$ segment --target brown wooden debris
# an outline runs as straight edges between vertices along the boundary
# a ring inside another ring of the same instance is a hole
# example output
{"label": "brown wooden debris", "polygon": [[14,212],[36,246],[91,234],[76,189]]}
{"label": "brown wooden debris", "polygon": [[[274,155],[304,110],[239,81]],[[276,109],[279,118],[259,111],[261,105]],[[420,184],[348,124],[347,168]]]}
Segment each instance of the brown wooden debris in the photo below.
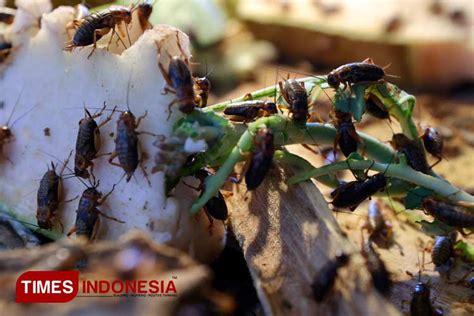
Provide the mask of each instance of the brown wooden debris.
{"label": "brown wooden debris", "polygon": [[[231,210],[231,226],[242,247],[259,296],[267,314],[282,315],[366,315],[373,314],[398,315],[399,312],[373,289],[364,261],[359,253],[359,248],[355,247],[348,241],[339,227],[332,212],[318,189],[310,181],[289,187],[285,184],[285,180],[290,171],[274,167],[267,178],[259,188],[251,193],[240,186],[235,186],[233,196],[227,200]],[[322,303],[318,304],[313,300],[310,284],[323,265],[342,251],[351,255],[350,264],[340,269],[333,289]]]}

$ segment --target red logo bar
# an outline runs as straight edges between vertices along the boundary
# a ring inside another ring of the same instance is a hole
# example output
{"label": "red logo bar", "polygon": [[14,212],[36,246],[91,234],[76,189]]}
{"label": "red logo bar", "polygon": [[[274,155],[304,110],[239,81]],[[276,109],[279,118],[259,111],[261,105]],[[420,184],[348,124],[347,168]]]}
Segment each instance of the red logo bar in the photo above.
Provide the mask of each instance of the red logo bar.
{"label": "red logo bar", "polygon": [[16,284],[16,303],[63,303],[71,301],[78,294],[79,275],[79,271],[27,271],[18,278]]}

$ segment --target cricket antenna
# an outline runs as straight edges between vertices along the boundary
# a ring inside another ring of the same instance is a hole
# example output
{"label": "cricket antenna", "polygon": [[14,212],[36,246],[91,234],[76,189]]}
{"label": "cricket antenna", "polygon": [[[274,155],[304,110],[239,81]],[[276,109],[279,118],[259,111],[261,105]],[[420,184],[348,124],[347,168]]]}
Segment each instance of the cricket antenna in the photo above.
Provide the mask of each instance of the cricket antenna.
{"label": "cricket antenna", "polygon": [[418,282],[421,282],[421,274],[422,268],[420,262],[419,254],[418,252],[418,248],[417,250],[417,259],[419,271],[418,272]]}
{"label": "cricket antenna", "polygon": [[18,122],[22,119],[32,111],[34,110],[34,108],[39,104],[36,104],[33,106],[24,113],[17,118],[10,126],[11,129],[17,122]]}
{"label": "cricket antenna", "polygon": [[16,101],[13,109],[5,125],[10,128],[11,128],[19,121],[32,111],[38,104],[36,104],[25,112],[25,113],[21,115],[10,125],[10,121],[12,118],[16,110],[22,95],[24,90],[24,86],[23,86]]}
{"label": "cricket antenna", "polygon": [[390,160],[387,165],[387,166],[382,174],[385,175],[392,163],[392,162],[394,159],[396,155],[396,152],[394,152]]}
{"label": "cricket antenna", "polygon": [[131,112],[129,104],[129,100],[130,90],[132,74],[132,69],[130,69],[129,79],[128,82],[127,87],[126,102],[128,111]]}
{"label": "cricket antenna", "polygon": [[86,104],[84,101],[83,103],[86,116],[89,116],[87,117],[92,118],[92,116],[88,109],[87,110]]}
{"label": "cricket antenna", "polygon": [[[401,78],[401,76],[393,75],[385,73],[385,75],[385,76],[395,78],[399,78],[397,79]],[[391,62],[389,63],[385,66],[381,68],[385,71],[384,72],[386,71],[385,70],[389,68],[392,64]]]}
{"label": "cricket antenna", "polygon": [[389,77],[394,78],[400,79],[402,77],[400,76],[389,74],[386,73],[385,76]]}
{"label": "cricket antenna", "polygon": [[387,68],[391,67],[392,63],[390,61],[388,64],[381,68],[384,70],[389,69]]}
{"label": "cricket antenna", "polygon": [[[63,168],[65,168],[73,174],[75,174],[73,170],[65,164],[64,165],[64,161],[62,161],[57,157],[56,156],[45,151],[41,149],[38,149],[38,151],[54,159],[60,163],[63,164]],[[86,188],[90,187],[79,177],[75,176],[76,179],[79,180]],[[67,160],[69,160],[71,156],[73,151],[71,151]]]}
{"label": "cricket antenna", "polygon": [[[281,91],[279,91],[278,79],[279,70],[279,66],[277,64],[276,69],[275,78],[275,82],[274,87],[275,85],[275,91],[274,98],[273,100],[276,105],[277,103],[277,97],[278,91],[281,95]],[[283,114],[283,110],[279,107],[277,105],[277,107],[280,111],[281,114]]]}
{"label": "cricket antenna", "polygon": [[6,123],[5,122],[5,126],[12,128],[15,124],[30,112],[33,110],[36,105],[32,107],[32,108],[28,110],[22,115],[18,118],[10,125],[10,122],[17,108],[22,95],[24,90],[24,86],[23,86],[15,102],[15,104]]}
{"label": "cricket antenna", "polygon": [[205,67],[206,71],[204,77],[204,78],[208,78],[213,72],[215,70],[216,66],[214,65],[210,71],[208,71],[208,61],[206,57],[205,62]]}
{"label": "cricket antenna", "polygon": [[279,68],[284,70],[290,73],[294,73],[307,76],[322,80],[322,81],[326,81],[326,78],[322,77],[324,76],[319,76],[304,72],[290,69],[288,68],[279,66]]}
{"label": "cricket antenna", "polygon": [[392,133],[392,134],[396,134],[395,133],[391,125],[391,123],[390,116],[389,119],[390,122],[388,122],[388,121],[384,119],[384,120],[386,124],[390,129]]}
{"label": "cricket antenna", "polygon": [[21,98],[22,94],[24,90],[24,87],[23,87],[20,92],[19,97],[18,95],[16,102],[15,100],[15,104],[5,125],[8,126],[11,119],[12,119],[13,115],[15,112],[18,105],[19,101]]}
{"label": "cricket antenna", "polygon": [[[130,36],[129,31],[127,26],[125,24],[125,28],[127,36],[129,43],[129,47],[133,46],[132,45]],[[127,49],[127,47],[124,48]]]}
{"label": "cricket antenna", "polygon": [[[107,109],[103,107],[102,108],[96,107],[89,107],[88,110],[95,110],[113,112],[117,112],[122,113],[126,111],[116,109],[116,105],[114,108],[110,109]],[[85,109],[82,107],[65,107],[62,109]],[[90,115],[90,111],[88,111],[89,113]],[[114,109],[115,108],[115,111]]]}

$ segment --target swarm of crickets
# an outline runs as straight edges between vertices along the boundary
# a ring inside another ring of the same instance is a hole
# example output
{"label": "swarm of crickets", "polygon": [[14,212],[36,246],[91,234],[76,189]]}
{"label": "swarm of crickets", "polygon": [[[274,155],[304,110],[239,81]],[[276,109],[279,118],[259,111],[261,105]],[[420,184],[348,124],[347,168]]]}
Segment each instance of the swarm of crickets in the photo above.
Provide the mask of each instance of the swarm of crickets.
{"label": "swarm of crickets", "polygon": [[[90,153],[89,145],[95,144],[95,133],[88,133],[91,124],[106,108],[98,107],[95,115],[86,110],[82,121],[70,109],[63,109],[62,120],[66,117],[79,121],[79,130],[66,129],[62,133],[77,138],[74,157],[74,176],[90,180],[90,186],[82,193],[76,214],[68,212],[69,222],[75,222],[75,232],[90,239],[100,215],[121,220],[107,231],[108,238],[113,238],[125,230],[135,227],[152,231],[156,240],[184,248],[196,238],[175,238],[193,221],[185,220],[180,211],[187,212],[186,204],[170,207],[170,202],[181,203],[193,194],[186,194],[182,184],[200,191],[199,197],[189,209],[191,214],[205,214],[209,220],[209,235],[213,233],[211,226],[227,219],[228,213],[223,195],[219,191],[232,173],[236,163],[246,160],[245,183],[249,191],[257,190],[274,162],[289,163],[306,170],[288,180],[291,185],[312,178],[335,188],[331,195],[333,207],[354,210],[362,202],[376,194],[386,193],[393,197],[404,196],[407,209],[420,208],[433,217],[433,222],[423,222],[423,227],[445,235],[457,230],[464,234],[474,227],[472,208],[474,198],[438,176],[427,162],[426,153],[442,160],[443,138],[434,127],[426,128],[420,136],[412,117],[416,99],[387,81],[388,74],[371,60],[343,65],[324,76],[285,80],[276,85],[246,95],[238,99],[210,106],[206,104],[211,86],[209,78],[194,78],[179,32],[166,31],[166,36],[159,35],[158,27],[146,32],[151,27],[145,18],[151,9],[148,4],[131,8],[123,7],[111,8],[89,15],[80,8],[60,8],[42,17],[42,26],[32,25],[38,30],[27,44],[31,54],[24,56],[39,65],[52,61],[48,53],[64,61],[64,73],[59,72],[46,87],[36,80],[34,85],[27,84],[17,92],[17,103],[25,108],[25,99],[50,90],[52,86],[75,78],[82,82],[91,82],[94,99],[77,101],[82,104],[126,104],[126,109],[110,108],[111,113],[99,126],[103,134],[108,130],[115,141],[105,144],[112,154],[106,161],[120,169],[119,176],[126,175],[126,181],[111,178],[111,168],[105,168],[96,148]],[[332,144],[335,150],[340,150],[347,159],[320,167],[314,167],[302,158],[286,152],[283,146],[291,144]],[[42,175],[36,208],[37,225],[45,229],[52,229],[57,207],[46,193],[51,186],[56,193],[55,166]],[[357,131],[356,126],[365,114],[384,120],[397,119],[402,132],[393,135],[390,147],[374,138]],[[309,122],[311,101],[327,93],[326,89],[334,91],[332,122]],[[21,48],[4,50],[5,59],[18,57],[7,71],[3,83],[10,82],[25,70],[15,65],[22,56]],[[98,178],[119,196],[107,200],[113,212],[106,214],[97,208],[108,197],[97,190]],[[143,168],[145,177],[138,180],[134,188],[132,179],[144,155],[152,157]],[[336,178],[336,171],[350,169],[356,177],[355,181],[343,182]],[[135,218],[128,218],[127,210],[137,206],[133,199],[145,201],[142,211],[134,211]],[[128,75],[115,76],[110,66],[113,62],[127,70]],[[2,146],[11,138],[11,129],[6,125],[1,131]],[[166,197],[175,196],[175,200],[164,198],[155,203],[149,195],[160,190]],[[112,119],[115,111],[120,112],[116,130],[104,124]],[[141,122],[145,132],[155,139],[146,141],[136,129]],[[53,154],[57,157],[70,151],[51,143],[49,149],[61,149]],[[68,92],[79,99],[85,95],[72,84],[74,89]],[[39,105],[49,121],[48,101]],[[22,125],[42,122],[38,117],[23,120]],[[50,103],[57,104],[62,97],[51,92]],[[160,57],[148,66],[143,56],[156,56]],[[54,138],[56,134],[46,125],[44,136]],[[192,186],[183,178],[192,176],[198,180]],[[125,35],[129,24],[140,31]],[[131,113],[130,98],[133,104],[133,112],[142,111],[137,118]],[[35,44],[48,52],[34,53]],[[108,54],[104,48],[119,52],[123,55]],[[20,137],[15,142],[28,142],[28,137]],[[17,166],[5,171],[17,174]],[[100,73],[104,70],[104,76],[94,77],[91,73]],[[138,139],[145,147],[139,152]],[[154,88],[151,84],[164,86],[162,90]],[[72,137],[60,139],[67,144]],[[153,173],[147,177],[146,166]],[[368,170],[379,172],[369,176]],[[42,153],[48,149],[43,143]],[[138,23],[133,23],[134,12]],[[153,108],[147,103],[158,103]]]}
{"label": "swarm of crickets", "polygon": [[[222,214],[215,200],[223,198],[219,190],[231,174],[236,163],[245,160],[244,177],[248,191],[258,189],[273,163],[281,162],[293,164],[304,171],[287,180],[291,185],[312,178],[334,187],[330,203],[336,208],[354,211],[360,203],[375,195],[387,195],[393,197],[403,197],[407,209],[421,209],[432,218],[433,222],[421,221],[422,227],[431,234],[450,236],[455,229],[464,235],[474,228],[474,197],[453,186],[436,174],[433,168],[443,159],[443,135],[434,127],[427,127],[419,133],[419,129],[412,118],[416,99],[385,80],[388,76],[383,68],[369,59],[363,61],[343,65],[323,76],[284,80],[273,86],[246,95],[231,101],[209,106],[202,102],[196,102],[196,109],[175,124],[173,141],[163,139],[155,159],[158,167],[166,172],[168,193],[183,176],[196,175],[201,181],[201,195],[190,210],[192,214],[204,207],[212,217]],[[283,146],[296,143],[303,144],[332,144],[335,150],[340,150],[347,159],[320,167],[314,167],[302,158],[293,155],[284,150]],[[356,126],[364,114],[392,123],[392,118],[398,121],[402,131],[394,134],[389,146],[368,135],[357,131]],[[332,122],[309,122],[311,104],[319,95],[327,95],[326,89],[334,93],[332,116]],[[188,137],[206,141],[209,149],[191,156],[183,154],[181,161],[185,161],[184,165],[170,165],[176,159],[167,159],[170,151],[179,153],[183,145],[179,141]],[[356,179],[347,183],[336,178],[335,172],[346,169],[351,170]],[[431,155],[437,160],[430,166],[427,161],[427,155]],[[185,85],[178,84],[173,86],[174,90],[185,89]],[[197,93],[200,101],[208,99]],[[464,244],[465,251],[470,252],[470,246]],[[372,175],[368,175],[369,170],[377,171]],[[276,102],[264,98],[275,97]],[[201,94],[207,90],[195,89]]]}
{"label": "swarm of crickets", "polygon": [[[457,233],[468,234],[474,227],[474,197],[453,186],[436,174],[433,169],[443,157],[444,138],[435,127],[427,127],[420,133],[412,117],[416,99],[387,81],[385,69],[368,60],[343,65],[324,76],[282,80],[276,85],[246,95],[237,99],[209,106],[202,102],[196,102],[197,108],[175,124],[173,142],[163,139],[155,159],[158,168],[163,168],[167,177],[167,191],[171,192],[183,176],[194,175],[201,180],[201,195],[191,209],[192,213],[204,208],[212,218],[227,213],[223,197],[219,190],[230,177],[237,163],[245,162],[243,175],[247,191],[258,190],[266,176],[273,163],[288,164],[301,171],[287,180],[290,185],[313,178],[333,188],[330,203],[337,209],[355,210],[361,203],[375,195],[403,198],[406,209],[422,209],[433,221],[420,221],[422,229],[436,237],[431,254],[433,264],[440,269],[450,268],[456,251],[461,250],[469,260],[473,260],[473,249],[471,245],[457,239]],[[388,270],[371,243],[378,240],[391,245],[393,236],[391,224],[385,220],[377,203],[371,203],[365,227],[371,235],[362,249],[374,286],[379,293],[385,296],[390,295],[392,283]],[[312,166],[308,161],[287,151],[282,147],[292,144],[332,144],[334,151],[339,150],[347,159],[318,167]],[[324,265],[311,284],[314,299],[319,302],[324,300],[335,281],[338,269],[348,263],[349,255],[342,253]],[[402,132],[394,133],[389,146],[370,136],[358,131],[355,127],[365,114],[391,123],[393,117],[399,124]],[[412,316],[428,311],[430,315],[437,311],[431,302],[429,286],[418,280],[410,306]],[[310,122],[312,104],[319,96],[327,94],[327,90],[334,94],[331,122]],[[191,156],[183,154],[184,165],[170,167],[170,152],[181,153],[183,147],[181,139],[189,138],[206,141],[209,149]],[[335,176],[340,170],[351,170],[356,180],[345,182]],[[459,282],[469,287],[473,279],[468,273]],[[437,159],[431,166],[427,161],[427,154]],[[202,94],[207,89],[195,89]],[[185,88],[175,84],[174,89]],[[369,176],[369,170],[378,172]],[[200,101],[208,99],[200,97]]]}

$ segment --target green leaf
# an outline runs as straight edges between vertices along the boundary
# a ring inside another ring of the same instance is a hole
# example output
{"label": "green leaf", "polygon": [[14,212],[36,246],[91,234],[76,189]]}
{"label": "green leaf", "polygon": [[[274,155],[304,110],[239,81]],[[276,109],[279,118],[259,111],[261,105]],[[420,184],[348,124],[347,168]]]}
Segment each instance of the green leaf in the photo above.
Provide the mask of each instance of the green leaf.
{"label": "green leaf", "polygon": [[474,262],[474,246],[463,241],[459,241],[455,246],[455,250],[460,250],[458,251],[462,252],[463,259],[469,262]]}
{"label": "green leaf", "polygon": [[175,130],[175,134],[182,135],[196,139],[199,135],[198,131],[199,127],[200,126],[196,126],[193,122],[186,121],[182,121],[180,125]]}
{"label": "green leaf", "polygon": [[395,159],[393,160],[398,161],[398,164],[404,166],[404,167],[408,167],[408,164],[407,159],[405,155],[406,154],[398,153],[397,152]]}
{"label": "green leaf", "polygon": [[282,95],[279,95],[276,101],[278,105],[281,105],[287,108],[289,108],[289,105],[288,104]]}
{"label": "green leaf", "polygon": [[[303,158],[297,155],[291,153],[285,150],[277,150],[274,155],[274,161],[282,164],[286,164],[292,167],[297,172],[310,172],[316,168],[309,162]],[[316,178],[316,180],[328,186],[335,187],[339,185],[339,181],[336,176],[337,175],[332,174],[328,174]]]}
{"label": "green leaf", "polygon": [[365,160],[364,157],[363,157],[357,152],[352,152],[347,158],[347,160],[353,160],[358,161]]}
{"label": "green leaf", "polygon": [[378,90],[382,97],[390,100],[395,101],[395,96],[398,96],[400,94],[400,90],[395,86],[393,85],[389,85],[389,89],[388,89],[386,84],[379,84],[371,86]]}
{"label": "green leaf", "polygon": [[190,137],[194,139],[200,138],[208,140],[211,138],[218,138],[220,134],[226,133],[229,128],[232,128],[229,122],[224,118],[212,112],[203,112],[199,110],[195,110],[194,112],[180,119],[174,124],[173,129],[175,135]]}
{"label": "green leaf", "polygon": [[416,187],[416,188],[409,190],[404,200],[404,202],[405,208],[410,209],[421,209],[422,207],[422,202],[424,198],[431,195],[431,197],[434,193],[432,190],[421,187]]}
{"label": "green leaf", "polygon": [[355,96],[350,98],[350,110],[353,115],[354,119],[358,122],[360,122],[362,118],[362,116],[365,111],[365,99],[364,99],[366,87],[365,85],[356,85],[352,87],[352,88],[354,92]]}
{"label": "green leaf", "polygon": [[402,104],[401,106],[407,118],[411,118],[412,117],[415,104],[415,103],[410,100]]}
{"label": "green leaf", "polygon": [[318,95],[322,93],[322,89],[321,86],[322,82],[326,82],[324,78],[314,78],[314,80],[309,80],[305,82],[305,87],[307,91],[308,95],[312,95],[314,91],[315,88],[318,88],[317,92],[314,93]]}
{"label": "green leaf", "polygon": [[[357,122],[361,121],[363,113],[365,112],[365,101],[364,99],[366,87],[365,85],[353,85],[350,90],[343,90],[345,91],[338,90],[335,97],[335,106],[336,110],[347,113],[351,113],[354,118]],[[352,91],[354,92],[354,96],[352,96]]]}
{"label": "green leaf", "polygon": [[314,169],[314,167],[305,159],[297,155],[291,153],[285,150],[276,150],[274,156],[274,160],[280,162],[285,163],[296,169],[297,171],[302,172],[307,172]]}
{"label": "green leaf", "polygon": [[225,159],[229,154],[239,139],[240,135],[236,133],[233,126],[229,121],[213,112],[204,112],[197,109],[192,113],[185,116],[177,121],[173,127],[173,134],[184,139],[189,137],[195,140],[202,139],[207,142],[209,149],[204,152],[197,154],[194,159],[193,164],[182,167],[177,176],[166,178],[166,193],[175,187],[181,177],[187,176],[195,173],[195,171],[206,165],[215,166],[222,164]]}
{"label": "green leaf", "polygon": [[422,220],[418,222],[421,226],[421,227],[425,234],[432,236],[446,235],[455,230],[456,229],[443,223],[437,220],[432,221],[434,222],[429,222],[425,220]]}
{"label": "green leaf", "polygon": [[406,118],[406,119],[412,119],[413,112],[415,105],[415,98],[411,95],[407,94],[406,92],[402,91],[397,87],[391,84],[392,90],[396,90],[399,96],[397,103],[402,110]]}
{"label": "green leaf", "polygon": [[342,112],[351,113],[351,107],[350,96],[339,90],[338,90],[335,96],[335,109]]}
{"label": "green leaf", "polygon": [[38,234],[42,235],[47,238],[53,240],[58,240],[63,237],[61,233],[51,230],[43,229],[38,227],[37,224],[36,218],[32,217],[23,216],[16,213],[0,201],[0,216],[2,216],[2,213],[8,215],[13,220],[15,220],[23,224],[28,228]]}

